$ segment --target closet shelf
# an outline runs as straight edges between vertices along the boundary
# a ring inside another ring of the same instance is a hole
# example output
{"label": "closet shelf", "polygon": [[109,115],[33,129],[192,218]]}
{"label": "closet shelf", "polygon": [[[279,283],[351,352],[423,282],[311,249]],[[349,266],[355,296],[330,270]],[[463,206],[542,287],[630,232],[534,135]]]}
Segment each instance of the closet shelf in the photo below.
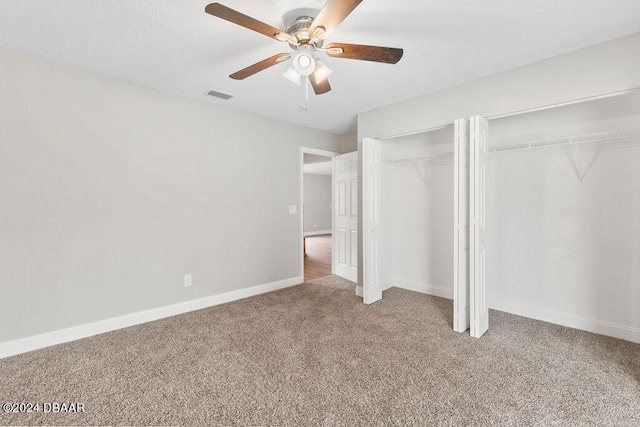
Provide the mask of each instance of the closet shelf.
{"label": "closet shelf", "polygon": [[537,148],[556,147],[570,145],[574,145],[615,142],[626,141],[640,138],[640,129],[624,131],[615,131],[566,137],[540,140],[494,146],[488,151],[493,152],[498,152],[522,150],[528,150]]}
{"label": "closet shelf", "polygon": [[412,163],[419,163],[423,162],[436,161],[451,159],[455,156],[453,152],[444,152],[442,153],[437,153],[433,154],[401,159],[388,160],[383,163],[387,164],[392,165]]}
{"label": "closet shelf", "polygon": [[428,170],[425,164],[428,162],[434,162],[443,161],[449,159],[453,159],[455,153],[451,152],[443,152],[441,153],[437,153],[409,158],[383,161],[384,163],[390,165],[413,164],[427,188],[430,188],[429,181]]}
{"label": "closet shelf", "polygon": [[593,165],[604,146],[600,146],[596,155],[592,158],[588,164],[584,165],[582,156],[580,146],[586,144],[593,144],[616,143],[608,148],[622,148],[628,145],[620,143],[625,141],[635,143],[640,142],[640,128],[635,130],[615,131],[575,136],[534,141],[497,146],[492,147],[489,151],[494,153],[498,152],[528,150],[539,148],[569,146],[573,148],[575,159],[574,167],[578,181],[582,183],[587,174]]}

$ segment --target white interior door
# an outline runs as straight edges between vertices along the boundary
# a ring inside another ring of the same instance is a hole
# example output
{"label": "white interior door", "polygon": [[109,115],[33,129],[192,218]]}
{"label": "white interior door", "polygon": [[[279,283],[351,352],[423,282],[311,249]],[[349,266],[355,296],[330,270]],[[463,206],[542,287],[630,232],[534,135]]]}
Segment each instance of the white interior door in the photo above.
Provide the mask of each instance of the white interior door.
{"label": "white interior door", "polygon": [[486,256],[486,192],[488,121],[480,116],[472,116],[470,122],[470,218],[471,222],[470,239],[470,316],[471,323],[470,332],[471,337],[480,338],[488,329],[489,320],[488,316],[486,272],[487,261]]}
{"label": "white interior door", "polygon": [[333,166],[334,187],[333,196],[333,212],[334,218],[333,223],[332,244],[333,251],[332,273],[357,283],[358,267],[357,262],[358,212],[357,208],[358,174],[358,152],[353,152],[333,157]]}
{"label": "white interior door", "polygon": [[362,143],[363,165],[362,175],[363,219],[363,300],[366,305],[382,299],[382,287],[379,280],[378,255],[378,236],[381,170],[381,142],[371,138],[364,138]]}
{"label": "white interior door", "polygon": [[469,260],[469,139],[467,123],[466,119],[459,119],[455,121],[454,152],[454,310],[453,319],[454,331],[463,332],[470,328]]}

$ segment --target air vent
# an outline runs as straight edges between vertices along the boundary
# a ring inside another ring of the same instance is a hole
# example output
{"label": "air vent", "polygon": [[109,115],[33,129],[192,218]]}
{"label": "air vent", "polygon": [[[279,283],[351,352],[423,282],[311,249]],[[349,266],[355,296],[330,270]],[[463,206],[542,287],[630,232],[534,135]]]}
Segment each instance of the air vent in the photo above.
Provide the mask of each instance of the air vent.
{"label": "air vent", "polygon": [[228,100],[232,98],[234,96],[212,90],[207,93],[209,96],[216,97],[221,99]]}

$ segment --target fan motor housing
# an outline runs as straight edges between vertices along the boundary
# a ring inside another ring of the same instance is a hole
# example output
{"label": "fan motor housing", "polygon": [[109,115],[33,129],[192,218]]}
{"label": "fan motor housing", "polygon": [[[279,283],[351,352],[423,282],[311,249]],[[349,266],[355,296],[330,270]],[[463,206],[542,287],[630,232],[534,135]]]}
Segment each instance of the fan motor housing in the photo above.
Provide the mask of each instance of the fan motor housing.
{"label": "fan motor housing", "polygon": [[[301,16],[296,19],[293,23],[286,27],[285,32],[293,36],[302,44],[306,44],[311,38],[309,33],[309,29],[315,18],[308,16]],[[312,44],[318,47],[322,47],[322,41],[318,41]],[[290,47],[296,51],[297,47],[289,42]]]}

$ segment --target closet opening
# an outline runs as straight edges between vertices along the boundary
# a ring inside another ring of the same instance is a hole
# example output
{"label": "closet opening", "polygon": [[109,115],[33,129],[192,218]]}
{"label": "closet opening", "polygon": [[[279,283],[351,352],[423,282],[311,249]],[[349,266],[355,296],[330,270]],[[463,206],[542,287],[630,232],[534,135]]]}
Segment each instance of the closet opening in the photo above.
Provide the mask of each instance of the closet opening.
{"label": "closet opening", "polygon": [[382,141],[382,182],[380,198],[380,225],[379,230],[380,274],[384,288],[399,286],[453,299],[453,275],[454,141],[453,125],[439,130]]}
{"label": "closet opening", "polygon": [[638,339],[634,332],[640,329],[640,225],[640,93],[633,92],[625,95],[592,100],[551,109],[491,120],[487,182],[487,227],[491,232],[488,239],[487,280],[490,284],[489,302],[492,308],[541,320],[633,341]]}
{"label": "closet opening", "polygon": [[[393,286],[454,300],[454,281],[460,279],[461,297],[468,314],[468,241],[466,237],[468,229],[467,204],[458,206],[459,199],[468,199],[468,145],[466,120],[459,120],[454,124],[432,130],[380,140],[369,140],[364,143],[363,187],[364,232],[376,231],[363,236],[364,256],[364,270],[363,291],[367,304],[376,300],[370,296],[367,303],[367,286],[384,290]],[[442,313],[454,327],[451,310]],[[465,273],[459,278],[454,268],[459,267]],[[463,154],[456,156],[456,149],[463,148]],[[463,222],[460,230],[457,221]],[[455,219],[459,213],[463,217]]]}

